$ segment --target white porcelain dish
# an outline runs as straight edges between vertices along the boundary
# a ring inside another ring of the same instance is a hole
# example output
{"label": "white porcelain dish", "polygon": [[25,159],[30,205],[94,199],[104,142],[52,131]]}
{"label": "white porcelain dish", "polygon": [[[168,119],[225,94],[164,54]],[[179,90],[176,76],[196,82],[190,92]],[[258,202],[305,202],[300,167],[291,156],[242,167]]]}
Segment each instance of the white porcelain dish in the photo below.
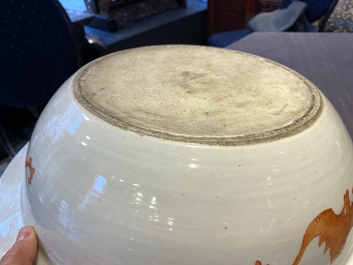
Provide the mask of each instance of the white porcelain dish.
{"label": "white porcelain dish", "polygon": [[[23,166],[25,162],[27,148],[27,144],[11,162],[8,166],[0,179],[0,229],[1,233],[0,240],[0,256],[4,255],[16,240],[17,233],[24,224],[22,216],[21,201],[22,186],[25,179],[25,169]],[[22,212],[29,212],[28,207]]]}
{"label": "white porcelain dish", "polygon": [[[34,131],[22,169],[22,174],[25,166],[25,181],[18,179],[10,180],[8,174],[23,162],[23,152],[11,164],[4,179],[0,179],[0,190],[12,190],[14,194],[21,194],[22,211],[18,206],[19,198],[2,199],[0,209],[5,209],[5,199],[14,206],[0,222],[5,223],[9,228],[2,238],[2,251],[6,251],[22,224],[34,225],[39,236],[42,264],[71,264],[192,265],[196,264],[211,265],[321,265],[325,264],[344,265],[351,264],[353,249],[353,211],[352,202],[353,176],[353,151],[352,142],[339,116],[330,103],[313,84],[300,75],[285,67],[263,58],[229,50],[195,46],[172,45],[146,47],[124,51],[104,57],[84,67],[61,87],[45,109]],[[19,220],[9,226],[14,215]]]}
{"label": "white porcelain dish", "polygon": [[[25,184],[25,167],[26,155],[28,147],[28,144],[22,148],[8,166],[0,179],[0,256],[1,257],[8,251],[15,241],[18,233],[21,228],[26,225],[36,226],[35,222],[32,217],[30,208],[24,186]],[[47,258],[40,247],[35,263],[37,265],[49,265]]]}

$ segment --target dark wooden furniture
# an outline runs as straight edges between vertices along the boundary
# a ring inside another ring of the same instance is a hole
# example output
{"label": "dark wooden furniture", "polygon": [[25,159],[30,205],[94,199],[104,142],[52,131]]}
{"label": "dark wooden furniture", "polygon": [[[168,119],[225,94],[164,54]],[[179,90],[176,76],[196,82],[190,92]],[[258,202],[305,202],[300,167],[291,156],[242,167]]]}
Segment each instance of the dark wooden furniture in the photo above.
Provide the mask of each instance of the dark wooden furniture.
{"label": "dark wooden furniture", "polygon": [[246,28],[247,22],[256,14],[261,12],[265,12],[272,11],[282,6],[281,0],[208,0],[208,36],[214,33],[219,32],[238,29]]}
{"label": "dark wooden furniture", "polygon": [[146,17],[164,12],[166,10],[168,10],[186,6],[187,0],[84,0],[88,10],[96,15],[90,22],[90,26],[113,32],[127,24],[128,22],[140,20]]}
{"label": "dark wooden furniture", "polygon": [[130,23],[115,32],[107,32],[87,25],[85,28],[86,33],[100,37],[106,45],[109,53],[125,49],[150,45],[171,44],[190,44],[203,45],[207,44],[207,35],[206,31],[207,25],[207,4],[199,0],[188,0],[186,8],[179,8],[171,10]]}

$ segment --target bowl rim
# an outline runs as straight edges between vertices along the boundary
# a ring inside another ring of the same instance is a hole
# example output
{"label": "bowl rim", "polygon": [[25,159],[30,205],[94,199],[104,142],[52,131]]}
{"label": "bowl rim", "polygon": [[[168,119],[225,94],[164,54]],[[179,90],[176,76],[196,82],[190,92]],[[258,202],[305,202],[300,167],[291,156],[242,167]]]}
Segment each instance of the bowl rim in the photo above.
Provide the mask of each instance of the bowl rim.
{"label": "bowl rim", "polygon": [[[28,200],[23,194],[25,181],[25,163],[28,146],[28,142],[17,154],[12,160],[7,167],[0,179],[0,195],[4,189],[6,191],[15,195],[11,199],[12,203],[12,207],[6,207],[7,205],[0,197],[0,207],[1,211],[0,220],[0,227],[5,227],[7,233],[0,233],[0,259],[10,248],[14,243],[17,237],[19,230],[24,226],[30,225],[31,226],[35,225],[35,223],[25,223],[23,216],[31,216],[30,206]],[[50,265],[45,259],[42,248],[39,247],[37,258],[34,264],[39,265]],[[22,207],[25,202],[26,206]],[[19,196],[15,196],[19,193]]]}

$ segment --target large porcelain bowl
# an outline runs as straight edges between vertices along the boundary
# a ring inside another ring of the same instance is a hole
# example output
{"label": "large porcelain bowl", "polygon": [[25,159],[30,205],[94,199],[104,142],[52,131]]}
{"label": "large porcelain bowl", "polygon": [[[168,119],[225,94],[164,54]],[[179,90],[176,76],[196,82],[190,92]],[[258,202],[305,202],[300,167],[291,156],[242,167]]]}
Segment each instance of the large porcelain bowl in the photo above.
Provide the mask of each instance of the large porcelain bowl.
{"label": "large porcelain bowl", "polygon": [[41,243],[38,264],[192,265],[299,265],[353,264],[350,258],[353,252],[353,208],[352,204],[353,170],[352,142],[340,118],[330,103],[313,84],[294,71],[266,59],[230,50],[205,47],[179,45],[146,47],[119,52],[95,61],[82,68],[61,87],[43,112],[30,141],[25,164],[26,173],[21,191],[22,215],[24,224],[34,225]]}

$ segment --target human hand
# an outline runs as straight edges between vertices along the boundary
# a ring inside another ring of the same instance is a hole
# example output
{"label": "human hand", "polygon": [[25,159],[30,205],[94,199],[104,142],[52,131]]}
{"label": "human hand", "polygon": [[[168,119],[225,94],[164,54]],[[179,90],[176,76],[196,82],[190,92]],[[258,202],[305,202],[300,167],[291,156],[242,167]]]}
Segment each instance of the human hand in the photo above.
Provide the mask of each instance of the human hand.
{"label": "human hand", "polygon": [[0,265],[32,265],[35,259],[37,254],[38,244],[37,237],[35,231],[32,227],[26,227],[22,228],[19,232],[15,243],[9,251],[4,255],[0,261]]}

